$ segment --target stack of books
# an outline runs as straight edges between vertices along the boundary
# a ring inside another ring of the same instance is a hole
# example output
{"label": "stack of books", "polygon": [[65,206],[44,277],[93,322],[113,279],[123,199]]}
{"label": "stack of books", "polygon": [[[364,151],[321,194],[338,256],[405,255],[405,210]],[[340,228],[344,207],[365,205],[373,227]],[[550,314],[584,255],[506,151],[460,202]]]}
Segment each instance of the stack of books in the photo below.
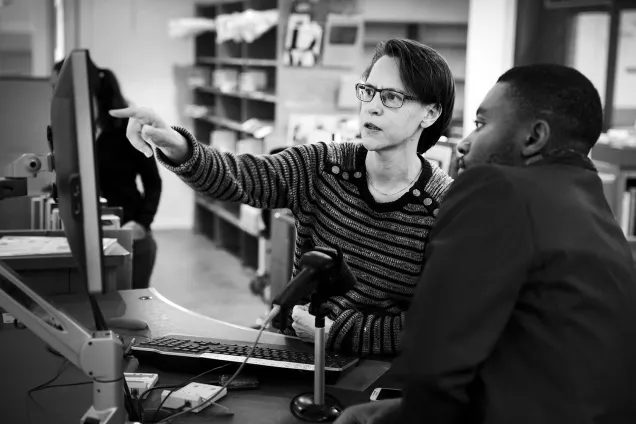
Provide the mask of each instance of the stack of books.
{"label": "stack of books", "polygon": [[[36,230],[64,230],[64,225],[60,216],[57,202],[49,194],[44,194],[31,198],[31,229]],[[102,228],[107,229],[115,229],[121,227],[121,221],[118,215],[108,212],[108,207],[102,206],[103,211],[101,216]],[[105,206],[105,199],[100,202]]]}

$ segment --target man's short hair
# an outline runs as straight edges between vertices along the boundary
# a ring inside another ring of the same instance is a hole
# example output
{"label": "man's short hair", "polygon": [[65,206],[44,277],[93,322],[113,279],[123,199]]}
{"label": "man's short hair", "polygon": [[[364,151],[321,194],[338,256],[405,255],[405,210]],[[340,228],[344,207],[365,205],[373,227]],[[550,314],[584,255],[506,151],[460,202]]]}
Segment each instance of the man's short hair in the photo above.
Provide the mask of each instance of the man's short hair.
{"label": "man's short hair", "polygon": [[503,74],[497,81],[509,84],[511,93],[519,108],[519,112],[525,117],[545,120],[550,125],[551,135],[549,150],[570,148],[587,154],[597,141],[602,131],[603,113],[600,96],[590,80],[581,73],[573,68],[554,64],[536,64],[525,66],[514,67]]}

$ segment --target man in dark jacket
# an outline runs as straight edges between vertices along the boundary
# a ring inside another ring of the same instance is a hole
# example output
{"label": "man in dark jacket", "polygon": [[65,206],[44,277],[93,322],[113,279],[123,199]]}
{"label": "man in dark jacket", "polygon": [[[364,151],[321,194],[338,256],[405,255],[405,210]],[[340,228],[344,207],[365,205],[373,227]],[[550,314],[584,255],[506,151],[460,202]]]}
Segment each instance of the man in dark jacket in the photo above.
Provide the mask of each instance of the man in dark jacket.
{"label": "man in dark jacket", "polygon": [[604,197],[602,183],[588,154],[602,131],[602,108],[599,95],[589,80],[574,69],[556,65],[537,65],[513,68],[500,77],[477,111],[476,128],[458,147],[461,172],[445,198],[427,250],[426,265],[407,317],[402,355],[393,366],[404,378],[404,398],[354,407],[347,410],[336,424],[364,423],[603,424],[636,423],[636,272],[630,248]]}

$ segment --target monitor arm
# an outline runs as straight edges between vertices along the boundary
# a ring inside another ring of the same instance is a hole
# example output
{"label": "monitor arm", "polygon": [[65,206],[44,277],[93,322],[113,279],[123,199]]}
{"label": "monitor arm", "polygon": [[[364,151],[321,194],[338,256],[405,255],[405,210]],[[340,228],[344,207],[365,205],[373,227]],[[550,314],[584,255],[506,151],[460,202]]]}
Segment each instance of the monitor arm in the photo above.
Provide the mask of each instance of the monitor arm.
{"label": "monitor arm", "polygon": [[80,424],[118,424],[127,423],[124,400],[123,347],[119,339],[112,331],[90,332],[72,318],[55,308],[22,282],[17,274],[0,260],[0,306],[31,330],[41,339],[61,354],[93,380],[93,404],[81,419]]}
{"label": "monitor arm", "polygon": [[27,184],[27,179],[37,177],[37,174],[42,171],[49,172],[54,170],[54,156],[50,152],[49,154],[40,156],[33,154],[24,154],[6,166],[4,172],[4,178],[0,178],[0,200],[10,197],[19,197],[28,195]]}

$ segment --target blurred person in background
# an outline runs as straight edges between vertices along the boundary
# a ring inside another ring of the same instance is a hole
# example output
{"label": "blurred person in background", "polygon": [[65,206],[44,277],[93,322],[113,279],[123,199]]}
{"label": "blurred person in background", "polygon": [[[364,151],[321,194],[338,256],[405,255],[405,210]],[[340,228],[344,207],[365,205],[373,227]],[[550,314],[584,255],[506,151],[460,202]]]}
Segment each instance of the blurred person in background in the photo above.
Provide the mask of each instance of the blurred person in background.
{"label": "blurred person in background", "polygon": [[[128,103],[123,95],[117,78],[111,70],[98,68],[91,60],[89,66],[89,73],[93,103],[93,109],[96,149],[99,173],[100,196],[106,199],[108,206],[123,208],[122,228],[131,228],[133,237],[133,289],[149,287],[156,257],[157,245],[152,235],[151,226],[157,211],[162,191],[162,182],[155,159],[148,158],[130,145],[126,136],[127,120],[115,119],[107,112],[112,109],[127,107]],[[54,87],[64,62],[60,61],[53,66],[52,82]],[[138,189],[137,178],[140,177],[142,189]]]}

